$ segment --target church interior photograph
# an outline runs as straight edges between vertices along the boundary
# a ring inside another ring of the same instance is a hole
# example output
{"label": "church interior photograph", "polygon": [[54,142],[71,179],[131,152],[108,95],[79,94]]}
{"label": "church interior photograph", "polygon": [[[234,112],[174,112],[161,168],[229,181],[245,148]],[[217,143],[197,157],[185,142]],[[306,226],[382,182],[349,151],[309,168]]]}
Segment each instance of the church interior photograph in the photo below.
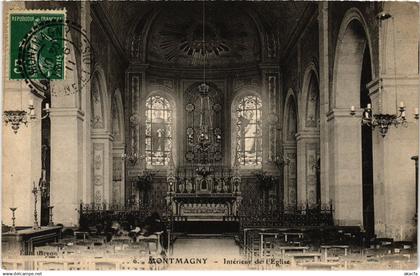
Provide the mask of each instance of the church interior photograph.
{"label": "church interior photograph", "polygon": [[126,1],[80,2],[27,1],[3,3],[2,188],[2,269],[15,270],[366,270],[392,269],[407,270],[417,268],[417,211],[418,195],[420,10],[418,2],[204,1],[179,2],[175,1]]}

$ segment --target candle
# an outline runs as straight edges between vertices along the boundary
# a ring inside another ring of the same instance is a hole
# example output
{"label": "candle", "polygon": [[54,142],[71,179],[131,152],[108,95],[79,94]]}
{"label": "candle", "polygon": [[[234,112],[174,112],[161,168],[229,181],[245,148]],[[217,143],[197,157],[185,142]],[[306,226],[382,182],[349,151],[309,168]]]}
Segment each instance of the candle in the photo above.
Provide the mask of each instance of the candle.
{"label": "candle", "polygon": [[31,98],[29,101],[29,106],[31,106],[31,108],[34,104],[33,100]]}
{"label": "candle", "polygon": [[369,112],[364,112],[365,118],[368,119],[369,119]]}
{"label": "candle", "polygon": [[370,109],[371,109],[371,104],[369,104],[371,103],[367,104],[367,108]]}
{"label": "candle", "polygon": [[[355,111],[355,106],[351,106],[351,111]],[[278,158],[278,157],[277,156],[277,158]]]}
{"label": "candle", "polygon": [[416,107],[414,110],[414,114],[417,115],[419,114],[419,108]]}
{"label": "candle", "polygon": [[400,103],[400,107],[404,107],[404,102],[402,100]]}
{"label": "candle", "polygon": [[[15,189],[13,188],[11,188],[10,191],[12,193],[11,206],[11,207],[15,207]],[[13,174],[11,174],[11,182],[9,187],[15,187],[14,183],[13,182]]]}
{"label": "candle", "polygon": [[48,102],[47,104],[46,102],[45,109],[46,110],[48,111],[50,107]]}

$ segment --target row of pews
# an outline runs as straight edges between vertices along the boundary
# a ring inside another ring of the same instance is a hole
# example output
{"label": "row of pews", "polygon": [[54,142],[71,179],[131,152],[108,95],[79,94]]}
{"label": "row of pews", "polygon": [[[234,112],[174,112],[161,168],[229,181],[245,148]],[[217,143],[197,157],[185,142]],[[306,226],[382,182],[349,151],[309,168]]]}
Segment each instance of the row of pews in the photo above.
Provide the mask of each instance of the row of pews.
{"label": "row of pews", "polygon": [[250,269],[295,269],[299,270],[313,269],[332,270],[355,269],[415,269],[417,264],[416,245],[411,242],[397,242],[390,239],[368,239],[365,233],[357,227],[307,227],[297,228],[275,227],[248,227],[242,229],[240,233],[236,238],[244,258],[248,261]]}
{"label": "row of pews", "polygon": [[148,259],[128,256],[120,257],[99,258],[85,257],[82,258],[78,257],[68,257],[59,259],[49,258],[41,258],[38,256],[24,256],[16,258],[5,257],[2,261],[2,269],[7,270],[30,270],[53,271],[67,270],[71,271],[88,270],[160,270],[165,269],[165,265],[150,263]]}
{"label": "row of pews", "polygon": [[75,231],[72,237],[67,236],[58,241],[35,247],[33,254],[29,255],[4,254],[2,260],[2,268],[8,270],[115,270],[162,270],[167,268],[167,264],[150,261],[152,259],[160,259],[169,253],[161,244],[163,232],[156,233],[147,237],[140,236],[135,242],[131,237],[126,236],[114,237],[107,243],[107,237],[102,235],[92,235],[88,233],[79,231]]}

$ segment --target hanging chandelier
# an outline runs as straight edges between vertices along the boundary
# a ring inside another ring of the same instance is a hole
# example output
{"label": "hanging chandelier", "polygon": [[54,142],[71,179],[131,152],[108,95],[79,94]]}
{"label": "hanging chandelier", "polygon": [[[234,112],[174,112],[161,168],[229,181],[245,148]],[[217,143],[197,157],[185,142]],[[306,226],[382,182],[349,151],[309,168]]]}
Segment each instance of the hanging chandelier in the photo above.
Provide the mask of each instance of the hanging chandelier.
{"label": "hanging chandelier", "polygon": [[[397,109],[397,114],[377,113],[373,113],[372,104],[370,103],[364,108],[362,113],[361,124],[368,126],[372,128],[372,130],[378,128],[380,135],[384,138],[386,135],[390,126],[394,125],[397,129],[398,126],[408,127],[406,116],[406,107],[403,101],[401,101],[399,106]],[[395,26],[392,15],[386,12],[382,12],[377,15],[377,19],[381,22],[391,18],[393,26],[393,51],[394,73],[394,87],[396,100],[397,102],[397,97],[396,68],[396,56],[395,33]],[[355,106],[351,106],[350,111],[350,115],[354,116],[356,113]],[[419,111],[417,107],[414,110],[414,118],[417,119],[419,118]],[[382,80],[379,75],[379,92],[381,92],[382,84]]]}
{"label": "hanging chandelier", "polygon": [[[36,115],[33,100],[29,100],[28,109],[27,111],[22,109],[20,110],[5,110],[3,113],[3,120],[6,125],[10,124],[12,129],[16,135],[18,131],[22,123],[23,124],[27,127],[27,123],[31,120],[35,120],[36,119]],[[45,108],[42,109],[45,113],[40,119],[44,119],[48,117],[49,116],[50,108],[48,103],[46,103]]]}
{"label": "hanging chandelier", "polygon": [[[227,200],[231,200],[232,197],[241,195],[240,187],[241,179],[236,161],[233,168],[226,168],[223,162],[222,145],[223,141],[222,138],[223,134],[218,120],[222,107],[217,101],[218,97],[218,93],[210,82],[207,81],[206,69],[208,60],[212,54],[211,49],[212,41],[206,41],[206,16],[205,1],[202,1],[202,34],[201,41],[197,41],[194,59],[200,59],[202,66],[202,80],[193,87],[191,92],[193,93],[191,102],[186,104],[185,109],[189,114],[191,121],[187,120],[190,124],[187,123],[186,134],[186,142],[185,161],[184,166],[176,168],[171,155],[167,173],[168,193],[167,199],[170,207],[171,202],[183,203],[185,199],[196,198],[189,194],[200,195],[199,205]],[[175,213],[180,212],[180,207],[174,207]],[[223,196],[217,197],[213,195],[223,194]]]}
{"label": "hanging chandelier", "polygon": [[210,99],[209,95],[210,87],[206,82],[206,71],[207,53],[206,30],[205,22],[206,18],[205,7],[205,1],[203,1],[203,7],[202,34],[201,49],[200,53],[203,59],[203,82],[198,86],[198,90],[200,99],[200,118],[199,131],[196,144],[194,144],[194,140],[193,133],[188,137],[190,144],[193,144],[194,151],[205,152],[209,152],[211,148],[217,147],[221,142],[222,138],[219,132],[213,130],[212,119],[212,115],[211,108]]}
{"label": "hanging chandelier", "polygon": [[[362,113],[362,117],[361,121],[362,125],[367,125],[373,129],[378,128],[379,132],[383,138],[388,133],[389,126],[393,125],[396,127],[400,126],[407,127],[407,123],[405,111],[405,107],[403,102],[400,102],[399,113],[398,115],[394,114],[381,114],[383,113],[373,114],[371,103],[369,104],[364,109]],[[354,106],[351,106],[351,110],[350,114],[353,116],[356,114]],[[418,120],[418,110],[414,117]]]}

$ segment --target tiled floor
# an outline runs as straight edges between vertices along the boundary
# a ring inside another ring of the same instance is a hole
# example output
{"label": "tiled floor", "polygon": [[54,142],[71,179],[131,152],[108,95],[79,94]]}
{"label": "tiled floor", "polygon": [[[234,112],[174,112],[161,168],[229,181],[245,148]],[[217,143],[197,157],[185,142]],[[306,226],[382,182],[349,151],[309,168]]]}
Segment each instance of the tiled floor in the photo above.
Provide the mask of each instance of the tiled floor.
{"label": "tiled floor", "polygon": [[[174,258],[172,261],[173,263],[169,265],[168,269],[173,270],[183,269],[188,270],[209,270],[213,269],[228,270],[242,270],[247,269],[247,264],[239,264],[243,260],[240,255],[239,246],[235,244],[234,238],[224,237],[186,237],[184,238],[179,238],[175,241],[173,253],[170,257]],[[177,262],[176,258],[182,259],[182,264],[174,262]],[[239,263],[232,264],[232,261],[238,262]],[[227,265],[227,261],[230,261],[231,263]]]}

